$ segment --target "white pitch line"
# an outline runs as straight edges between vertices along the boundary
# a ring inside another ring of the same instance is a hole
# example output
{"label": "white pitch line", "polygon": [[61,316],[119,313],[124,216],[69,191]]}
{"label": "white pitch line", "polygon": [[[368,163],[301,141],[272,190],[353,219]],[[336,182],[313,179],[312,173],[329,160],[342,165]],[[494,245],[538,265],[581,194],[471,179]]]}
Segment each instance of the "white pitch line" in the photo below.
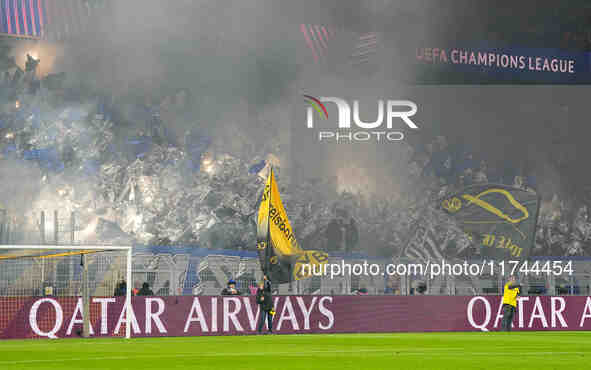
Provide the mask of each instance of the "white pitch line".
{"label": "white pitch line", "polygon": [[[268,351],[264,352],[224,353],[208,353],[198,354],[192,353],[182,354],[130,356],[113,356],[77,358],[30,360],[0,361],[0,365],[14,365],[23,364],[46,363],[89,361],[122,360],[138,360],[150,358],[187,358],[210,357],[252,356],[275,356],[302,357],[312,355],[332,355],[340,353],[352,354],[350,350],[337,350],[333,351],[279,352]],[[495,356],[503,353],[502,351],[496,352],[467,352],[463,350],[457,353],[444,352],[434,351],[414,351],[390,349],[370,349],[366,350],[356,350],[352,353],[370,353],[383,354],[388,353],[394,356],[419,356],[428,355],[447,356],[470,355]],[[544,356],[588,354],[591,352],[570,351],[543,352],[533,351],[535,352],[520,353],[519,356]]]}
{"label": "white pitch line", "polygon": [[[162,340],[167,340],[166,344],[186,343],[190,344],[199,343],[200,339],[228,338],[232,336],[204,336],[202,337],[189,337],[197,340],[186,339],[177,337],[137,337],[130,340],[110,341],[105,338],[98,337],[83,341],[69,341],[73,338],[61,338],[57,339],[61,345],[74,347],[82,345],[93,345],[91,346],[103,345],[107,346],[111,345],[160,346],[162,342],[156,342],[155,339]],[[377,334],[352,334],[313,334],[287,335],[273,336],[273,338],[281,338],[287,341],[296,340],[309,340],[309,338],[346,338],[350,337],[371,339],[376,338],[399,339],[407,339],[409,334],[417,334],[415,333],[400,333],[391,335]],[[25,343],[16,343],[9,340],[3,342],[0,351],[10,348],[10,349],[25,348],[30,349],[35,347],[56,346],[55,340],[43,339],[30,340]],[[569,332],[568,335],[559,335],[566,333],[556,332],[544,332],[543,336],[547,338],[554,337],[560,337],[561,344],[572,343],[580,343],[580,338],[575,334],[582,334],[590,332]],[[256,341],[261,342],[271,338],[270,336],[252,335],[245,335],[243,336],[233,336],[233,338],[239,341]],[[516,341],[522,340],[522,338],[531,338],[531,333],[525,332],[514,332],[502,338],[503,340]],[[481,335],[477,332],[473,332],[474,335],[469,335],[471,340],[480,341],[492,341],[497,340],[499,336],[491,336],[486,333]],[[445,333],[447,337],[466,337],[463,335],[468,333]],[[528,349],[531,347],[525,346],[520,346],[519,349]],[[533,348],[539,348],[539,346],[533,346]]]}
{"label": "white pitch line", "polygon": [[[332,351],[280,352],[267,351],[263,352],[221,353],[200,353],[172,354],[132,356],[112,356],[81,358],[48,359],[38,360],[26,360],[4,361],[0,361],[0,365],[5,364],[47,363],[56,362],[94,361],[113,360],[137,360],[147,358],[156,358],[209,357],[249,356],[267,356],[271,355],[294,356],[302,357],[303,356],[317,354],[329,354],[346,353],[351,354],[350,350],[336,350]],[[364,352],[385,352],[392,353],[391,349],[385,350],[372,349],[368,350],[355,350],[355,353]]]}

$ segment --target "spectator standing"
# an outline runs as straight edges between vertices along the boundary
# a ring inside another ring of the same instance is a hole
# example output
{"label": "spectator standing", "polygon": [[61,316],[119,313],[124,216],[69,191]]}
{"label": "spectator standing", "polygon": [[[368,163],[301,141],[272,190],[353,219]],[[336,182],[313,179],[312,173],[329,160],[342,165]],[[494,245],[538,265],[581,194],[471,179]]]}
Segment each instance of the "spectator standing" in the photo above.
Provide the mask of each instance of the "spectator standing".
{"label": "spectator standing", "polygon": [[144,282],[141,289],[139,291],[137,295],[140,296],[153,296],[154,294],[152,290],[150,288],[149,283],[145,282]]}
{"label": "spectator standing", "polygon": [[221,295],[225,296],[240,295],[241,295],[241,292],[240,291],[236,289],[236,284],[235,280],[231,279],[228,283],[226,288],[223,289],[221,293]]}

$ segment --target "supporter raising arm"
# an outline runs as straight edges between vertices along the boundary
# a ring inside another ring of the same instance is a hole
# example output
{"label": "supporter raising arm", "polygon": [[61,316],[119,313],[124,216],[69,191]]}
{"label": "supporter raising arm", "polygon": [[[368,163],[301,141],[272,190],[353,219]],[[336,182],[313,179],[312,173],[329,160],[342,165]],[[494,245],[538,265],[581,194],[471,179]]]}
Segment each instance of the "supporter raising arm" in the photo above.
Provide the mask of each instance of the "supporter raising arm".
{"label": "supporter raising arm", "polygon": [[522,287],[516,281],[516,277],[512,275],[509,277],[509,281],[505,284],[504,289],[503,300],[502,302],[503,316],[501,328],[502,331],[511,331],[511,326],[516,309],[517,303],[517,298],[520,294]]}

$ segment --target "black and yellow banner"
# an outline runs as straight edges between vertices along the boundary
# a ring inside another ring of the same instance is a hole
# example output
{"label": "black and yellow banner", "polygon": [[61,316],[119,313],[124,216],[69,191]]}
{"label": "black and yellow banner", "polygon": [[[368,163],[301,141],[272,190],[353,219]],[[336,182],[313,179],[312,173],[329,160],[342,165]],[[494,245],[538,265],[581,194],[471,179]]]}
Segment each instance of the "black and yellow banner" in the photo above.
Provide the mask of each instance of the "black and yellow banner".
{"label": "black and yellow banner", "polygon": [[475,258],[482,258],[512,260],[520,260],[528,257],[534,244],[536,226],[540,200],[539,196],[534,192],[502,185],[490,184],[482,184],[467,187],[457,194],[446,197],[440,203],[441,208],[449,215],[459,222],[460,226],[469,236],[473,243],[477,244],[479,253]]}
{"label": "black and yellow banner", "polygon": [[[262,197],[258,215],[257,230],[257,239],[260,241],[267,241],[268,235],[270,231],[270,238],[277,253],[281,256],[290,256],[300,254],[302,251],[297,242],[281,200],[278,188],[273,171],[271,168]],[[271,223],[268,225],[269,219]]]}
{"label": "black and yellow banner", "polygon": [[262,270],[267,274],[270,280],[279,284],[306,278],[311,275],[311,268],[302,268],[307,264],[311,266],[325,264],[329,258],[326,253],[318,251],[305,251],[298,244],[281,200],[277,184],[272,169],[271,169],[263,192],[259,209],[257,224],[257,248]]}

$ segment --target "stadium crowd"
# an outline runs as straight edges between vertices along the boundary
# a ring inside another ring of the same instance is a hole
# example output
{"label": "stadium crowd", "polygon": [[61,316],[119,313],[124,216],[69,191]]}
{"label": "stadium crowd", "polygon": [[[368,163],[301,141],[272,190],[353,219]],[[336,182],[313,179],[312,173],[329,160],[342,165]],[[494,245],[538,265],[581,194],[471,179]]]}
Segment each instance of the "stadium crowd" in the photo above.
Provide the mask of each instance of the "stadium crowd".
{"label": "stadium crowd", "polygon": [[[230,137],[200,122],[192,108],[194,97],[189,89],[156,92],[136,87],[117,96],[74,83],[63,73],[49,75],[40,80],[34,73],[39,61],[29,57],[25,70],[4,73],[1,80],[0,143],[2,177],[9,179],[2,198],[6,209],[3,242],[20,243],[38,241],[38,216],[41,211],[59,209],[61,214],[76,213],[77,242],[132,243],[160,245],[191,245],[219,249],[251,250],[255,248],[255,226],[257,203],[268,168],[272,164],[281,178],[283,153],[280,145],[259,145],[272,142],[277,132],[266,126],[254,135],[242,131]],[[418,223],[431,230],[436,243],[442,244],[449,257],[470,255],[474,250],[461,231],[437,212],[433,199],[471,184],[492,182],[536,191],[536,179],[523,162],[515,168],[493,164],[464,148],[450,145],[442,135],[429,143],[408,148],[408,167],[411,174],[403,197],[384,199],[378,196],[337,190],[331,179],[309,180],[296,184],[282,184],[282,196],[301,245],[334,253],[359,253],[387,257],[398,256]],[[591,223],[586,205],[570,209],[557,195],[542,208],[534,255],[591,255]],[[25,176],[33,185],[27,202],[11,203],[6,189],[17,189],[24,180],[18,176]],[[26,168],[30,171],[16,176],[16,168]],[[329,189],[330,196],[321,195],[319,189]]]}

